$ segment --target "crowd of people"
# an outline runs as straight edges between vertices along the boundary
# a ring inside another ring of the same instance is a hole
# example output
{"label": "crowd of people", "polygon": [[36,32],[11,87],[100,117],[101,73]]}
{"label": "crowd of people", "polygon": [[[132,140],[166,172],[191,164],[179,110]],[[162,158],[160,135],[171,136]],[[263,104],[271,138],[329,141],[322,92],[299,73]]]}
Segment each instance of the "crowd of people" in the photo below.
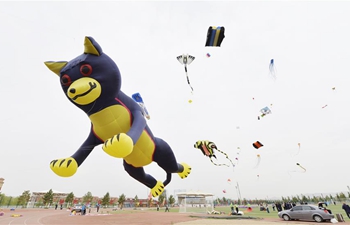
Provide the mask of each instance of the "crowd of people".
{"label": "crowd of people", "polygon": [[[273,202],[271,205],[273,211],[277,211],[279,212],[293,208],[297,204],[294,202]],[[241,211],[239,211],[239,208],[237,202],[231,202],[230,205],[231,213],[229,214],[234,215],[240,215]],[[269,204],[267,203],[261,203],[257,206],[259,206],[260,211],[265,211],[270,214]],[[344,202],[342,206],[342,208],[349,219],[350,219],[350,206]],[[327,203],[323,202],[319,202],[318,205],[319,208],[326,210],[331,214],[332,214],[332,212],[329,208]],[[85,215],[86,213],[86,209],[89,209],[89,214],[91,209],[90,205],[87,205],[83,204],[82,207],[81,211],[81,215]],[[97,213],[99,212],[100,204],[97,203],[96,206]],[[249,203],[247,206],[247,211],[251,211],[252,209]],[[169,212],[170,211],[168,205],[166,205],[165,208],[165,212]],[[309,203],[304,202],[300,202],[300,205],[306,205]],[[159,205],[157,205],[157,211],[159,211]],[[56,203],[55,209],[59,208],[58,207]],[[334,204],[336,204],[335,201]],[[61,208],[62,210],[62,205]]]}

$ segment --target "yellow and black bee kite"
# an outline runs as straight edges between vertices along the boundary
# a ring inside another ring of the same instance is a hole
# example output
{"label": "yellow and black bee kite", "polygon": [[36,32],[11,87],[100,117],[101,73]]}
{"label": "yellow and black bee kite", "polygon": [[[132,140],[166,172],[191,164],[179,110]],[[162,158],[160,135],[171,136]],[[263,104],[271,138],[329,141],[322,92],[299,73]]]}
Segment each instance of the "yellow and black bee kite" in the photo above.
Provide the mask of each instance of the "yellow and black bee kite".
{"label": "yellow and black bee kite", "polygon": [[218,164],[213,161],[212,158],[213,156],[216,160],[217,159],[214,152],[214,149],[219,152],[226,156],[226,157],[231,163],[233,167],[235,166],[232,161],[225,152],[222,151],[218,149],[215,143],[207,140],[198,140],[194,145],[194,147],[201,150],[204,155],[209,157],[211,162],[215,165],[218,166],[228,166],[229,168],[229,165],[225,164]]}

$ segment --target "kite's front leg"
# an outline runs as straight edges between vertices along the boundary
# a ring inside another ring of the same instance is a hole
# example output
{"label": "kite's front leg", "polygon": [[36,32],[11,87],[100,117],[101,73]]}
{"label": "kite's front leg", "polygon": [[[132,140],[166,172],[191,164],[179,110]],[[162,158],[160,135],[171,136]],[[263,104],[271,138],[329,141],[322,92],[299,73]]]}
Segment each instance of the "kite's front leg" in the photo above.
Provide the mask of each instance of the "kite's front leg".
{"label": "kite's front leg", "polygon": [[121,158],[123,158],[129,155],[133,150],[133,148],[135,144],[141,135],[146,125],[146,121],[143,116],[141,112],[142,111],[138,111],[134,113],[133,112],[134,119],[131,127],[127,133],[122,133],[115,135],[112,137],[106,140],[102,148],[108,154],[114,157]]}
{"label": "kite's front leg", "polygon": [[110,155],[117,158],[123,158],[130,154],[132,152],[133,148],[133,142],[131,138],[126,134],[125,133],[122,133],[115,135],[111,138],[107,139],[102,147],[105,152]]}
{"label": "kite's front leg", "polygon": [[78,165],[76,161],[73,157],[67,157],[69,158],[64,158],[52,160],[50,163],[50,167],[53,172],[59,176],[64,177],[69,177],[75,174],[78,168]]}
{"label": "kite's front leg", "polygon": [[79,149],[70,157],[52,160],[50,163],[50,167],[53,172],[58,175],[62,177],[69,177],[75,174],[78,168],[88,156],[96,145],[99,144],[99,140],[94,136],[92,132],[91,132],[89,136]]}

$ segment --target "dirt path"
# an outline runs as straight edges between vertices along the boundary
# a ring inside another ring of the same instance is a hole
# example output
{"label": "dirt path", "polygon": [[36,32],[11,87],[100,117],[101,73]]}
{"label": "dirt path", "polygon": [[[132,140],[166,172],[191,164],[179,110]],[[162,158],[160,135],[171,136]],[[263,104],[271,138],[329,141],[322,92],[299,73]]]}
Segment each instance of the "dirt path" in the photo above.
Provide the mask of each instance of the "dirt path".
{"label": "dirt path", "polygon": [[[221,219],[205,218],[208,216],[193,217],[194,214],[179,213],[171,212],[162,212],[134,210],[126,210],[120,213],[114,214],[97,214],[96,212],[83,216],[79,215],[71,216],[69,211],[64,210],[44,209],[17,209],[14,211],[4,209],[5,215],[0,216],[0,225],[58,225],[63,224],[78,225],[80,224],[95,225],[118,224],[123,225],[226,225],[230,224],[245,225],[262,225],[267,224],[274,225],[280,225],[284,224],[293,225],[313,225],[318,223],[311,222],[289,221],[284,221],[278,218],[257,220],[258,219]],[[17,215],[21,215],[18,217],[12,217]],[[332,223],[323,223],[327,225]],[[349,223],[340,223],[344,225]]]}

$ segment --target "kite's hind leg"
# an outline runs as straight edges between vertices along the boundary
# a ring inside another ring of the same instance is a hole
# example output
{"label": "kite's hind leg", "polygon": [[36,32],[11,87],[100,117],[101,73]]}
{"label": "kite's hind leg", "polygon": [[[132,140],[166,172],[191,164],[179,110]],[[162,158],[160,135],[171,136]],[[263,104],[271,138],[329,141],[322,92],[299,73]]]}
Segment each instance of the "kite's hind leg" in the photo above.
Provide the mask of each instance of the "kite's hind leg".
{"label": "kite's hind leg", "polygon": [[124,166],[125,171],[132,177],[143,184],[151,189],[152,196],[155,197],[161,195],[164,190],[164,185],[161,181],[157,181],[154,177],[148,174],[146,174],[143,167],[135,167],[129,164],[124,160],[123,164]]}
{"label": "kite's hind leg", "polygon": [[188,164],[184,163],[177,163],[177,161],[173,152],[170,146],[163,140],[159,138],[155,138],[156,145],[156,149],[153,157],[153,161],[154,161],[163,169],[168,173],[178,173],[181,178],[185,178],[189,175],[191,171],[191,168]]}
{"label": "kite's hind leg", "polygon": [[148,174],[146,174],[143,167],[137,167],[137,168],[129,164],[124,160],[123,163],[125,171],[132,177],[146,186],[150,188],[153,188],[156,184],[157,182],[155,178]]}

